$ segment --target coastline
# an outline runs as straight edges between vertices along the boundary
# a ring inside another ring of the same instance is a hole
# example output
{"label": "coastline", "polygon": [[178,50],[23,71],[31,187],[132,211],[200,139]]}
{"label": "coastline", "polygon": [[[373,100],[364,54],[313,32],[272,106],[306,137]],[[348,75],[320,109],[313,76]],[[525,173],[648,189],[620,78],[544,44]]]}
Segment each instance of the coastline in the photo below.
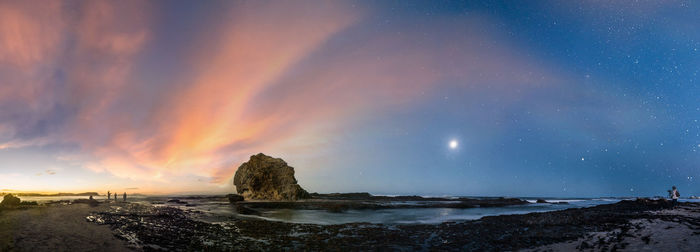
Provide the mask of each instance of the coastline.
{"label": "coastline", "polygon": [[127,249],[141,251],[164,249],[171,250],[417,250],[479,251],[510,250],[552,251],[578,249],[608,250],[613,249],[670,249],[683,251],[700,246],[700,203],[683,203],[676,209],[670,210],[667,200],[638,199],[586,208],[575,208],[558,211],[511,215],[488,216],[477,220],[444,222],[439,224],[388,224],[354,223],[330,225],[300,224],[231,216],[213,223],[197,220],[194,216],[198,213],[171,207],[157,207],[134,203],[101,203],[95,206],[84,204],[48,204],[29,209],[7,210],[0,211],[0,249],[21,251],[46,248],[88,250],[97,248],[108,251],[122,251]]}

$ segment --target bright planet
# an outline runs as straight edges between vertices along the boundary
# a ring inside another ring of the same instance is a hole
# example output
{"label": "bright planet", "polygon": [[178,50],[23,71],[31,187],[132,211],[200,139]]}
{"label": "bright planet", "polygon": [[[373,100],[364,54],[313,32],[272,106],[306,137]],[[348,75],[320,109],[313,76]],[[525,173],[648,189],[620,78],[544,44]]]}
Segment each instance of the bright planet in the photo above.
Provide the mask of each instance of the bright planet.
{"label": "bright planet", "polygon": [[449,148],[452,149],[456,149],[458,146],[458,141],[456,140],[451,140],[449,143]]}

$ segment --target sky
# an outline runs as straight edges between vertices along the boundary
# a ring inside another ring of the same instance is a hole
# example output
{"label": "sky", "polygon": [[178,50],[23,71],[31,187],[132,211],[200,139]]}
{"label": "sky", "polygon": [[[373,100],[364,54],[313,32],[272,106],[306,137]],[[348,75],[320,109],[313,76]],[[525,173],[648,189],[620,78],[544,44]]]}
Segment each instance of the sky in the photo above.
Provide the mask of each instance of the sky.
{"label": "sky", "polygon": [[298,182],[310,192],[370,192],[376,194],[586,197],[664,195],[675,184],[683,196],[700,195],[700,78],[700,3],[689,1],[402,1],[0,1],[0,190],[48,192],[113,191],[153,194],[216,194],[233,192],[232,178],[239,165],[258,152],[283,159],[295,169]]}

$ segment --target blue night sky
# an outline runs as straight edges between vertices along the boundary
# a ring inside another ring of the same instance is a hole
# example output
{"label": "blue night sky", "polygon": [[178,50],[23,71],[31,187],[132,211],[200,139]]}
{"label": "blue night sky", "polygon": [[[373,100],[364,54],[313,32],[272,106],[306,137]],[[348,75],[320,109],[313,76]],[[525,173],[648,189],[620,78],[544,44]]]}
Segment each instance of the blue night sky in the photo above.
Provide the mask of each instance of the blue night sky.
{"label": "blue night sky", "polygon": [[688,1],[597,1],[463,2],[441,1],[294,1],[286,2],[180,1],[124,2],[80,1],[53,2],[0,2],[0,189],[35,191],[66,191],[122,189],[145,193],[214,193],[234,191],[230,181],[240,163],[259,152],[282,158],[295,168],[298,182],[309,191],[328,192],[365,191],[382,194],[591,197],[664,195],[675,184],[684,196],[700,195],[700,92],[697,75],[700,68],[700,4]]}

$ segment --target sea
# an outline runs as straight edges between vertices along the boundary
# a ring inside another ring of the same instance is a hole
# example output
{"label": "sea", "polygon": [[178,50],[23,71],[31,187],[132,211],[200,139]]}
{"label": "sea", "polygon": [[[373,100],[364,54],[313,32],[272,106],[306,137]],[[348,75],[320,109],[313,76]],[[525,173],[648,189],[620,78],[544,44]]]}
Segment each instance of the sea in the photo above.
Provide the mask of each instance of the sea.
{"label": "sea", "polygon": [[[224,198],[216,198],[205,196],[180,196],[176,195],[166,196],[140,196],[129,196],[129,202],[161,207],[165,206],[178,208],[192,214],[196,218],[200,220],[214,223],[223,221],[230,217],[251,218],[294,223],[319,224],[325,225],[363,222],[370,223],[395,224],[434,224],[450,221],[473,220],[488,216],[518,214],[553,211],[574,208],[590,207],[605,204],[610,204],[633,198],[540,198],[550,203],[536,203],[537,198],[520,198],[526,200],[532,204],[498,207],[457,209],[453,208],[410,208],[367,210],[350,210],[339,213],[334,213],[323,210],[310,210],[278,209],[262,210],[260,215],[246,215],[238,214],[233,206]],[[83,196],[57,197],[27,197],[19,197],[24,201],[36,201],[40,203],[63,200],[87,199]],[[680,199],[681,202],[700,202],[700,199]],[[392,204],[414,204],[419,202],[401,201]],[[106,200],[105,196],[96,196],[95,200]],[[180,202],[167,202],[175,199]]]}

